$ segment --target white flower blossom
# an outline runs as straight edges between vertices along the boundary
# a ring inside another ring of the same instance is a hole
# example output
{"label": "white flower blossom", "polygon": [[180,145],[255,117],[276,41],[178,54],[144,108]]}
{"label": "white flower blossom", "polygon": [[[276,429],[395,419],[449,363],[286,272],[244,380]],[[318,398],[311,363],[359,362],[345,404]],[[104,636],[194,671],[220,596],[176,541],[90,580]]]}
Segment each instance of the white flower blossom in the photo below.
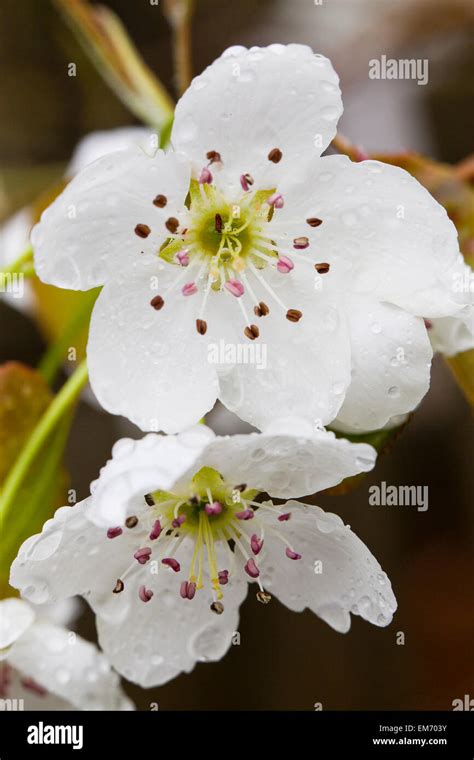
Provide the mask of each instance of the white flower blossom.
{"label": "white flower blossom", "polygon": [[370,551],[338,516],[293,500],[282,504],[256,500],[261,491],[282,499],[323,490],[347,476],[373,468],[376,452],[367,444],[352,444],[324,431],[312,433],[297,420],[282,420],[269,433],[218,437],[202,424],[176,436],[149,435],[137,442],[126,438],[114,445],[113,456],[91,488],[91,497],[76,506],[62,508],[45,525],[41,534],[26,540],[12,566],[11,584],[30,600],[42,603],[82,594],[96,613],[100,645],[116,669],[129,679],[146,687],[165,682],[183,671],[190,671],[197,661],[216,660],[223,656],[237,631],[239,606],[246,596],[249,583],[254,583],[259,602],[268,603],[273,595],[295,612],[307,607],[341,633],[349,630],[351,612],[381,627],[389,623],[396,606],[390,583]]}
{"label": "white flower blossom", "polygon": [[[112,152],[125,149],[132,145],[145,144],[150,139],[150,130],[142,127],[121,127],[115,129],[91,132],[78,142],[65,172],[65,178],[68,182],[73,176],[98,158]],[[26,206],[8,218],[0,227],[0,268],[6,267],[16,261],[29,245],[29,240],[34,222],[34,213],[32,207]],[[30,284],[28,280],[23,283],[24,291],[20,297],[10,288],[6,288],[5,297],[10,306],[27,313],[34,313],[35,299]]]}
{"label": "white flower blossom", "polygon": [[[171,151],[130,149],[99,159],[79,174],[45,213],[33,234],[37,271],[43,281],[74,290],[104,286],[94,309],[89,339],[88,360],[92,386],[101,404],[111,412],[127,416],[143,429],[176,432],[196,422],[212,407],[217,397],[231,410],[260,429],[283,411],[327,424],[337,417],[346,428],[357,431],[379,429],[392,417],[413,410],[428,389],[432,350],[422,318],[464,317],[467,306],[454,298],[449,275],[459,256],[456,231],[443,208],[405,170],[376,161],[354,163],[344,156],[320,156],[333,139],[342,108],[338,79],[329,60],[300,44],[255,48],[231,47],[193,82],[176,107]],[[268,347],[268,364],[263,372],[254,362],[219,367],[208,361],[208,348],[221,340],[232,345],[258,340]]]}
{"label": "white flower blossom", "polygon": [[0,710],[13,708],[11,702],[19,709],[32,710],[132,710],[133,706],[120,687],[119,678],[103,655],[95,646],[63,627],[39,614],[29,603],[16,598],[0,599]]}
{"label": "white flower blossom", "polygon": [[[463,310],[460,316],[449,316],[427,320],[425,322],[434,352],[441,353],[447,356],[452,356],[470,349],[474,348],[474,311],[472,307]],[[472,300],[474,292],[474,273],[470,266],[460,260],[451,273],[452,288],[455,300],[462,304],[467,300]]]}

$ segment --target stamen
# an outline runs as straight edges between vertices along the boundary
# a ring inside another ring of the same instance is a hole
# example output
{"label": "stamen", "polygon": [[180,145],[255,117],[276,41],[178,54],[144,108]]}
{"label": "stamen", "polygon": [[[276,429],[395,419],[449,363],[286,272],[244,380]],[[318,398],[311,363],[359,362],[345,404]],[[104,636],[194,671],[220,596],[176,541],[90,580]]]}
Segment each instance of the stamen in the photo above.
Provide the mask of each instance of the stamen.
{"label": "stamen", "polygon": [[322,263],[318,263],[314,265],[314,267],[319,274],[324,274],[330,271],[330,267],[329,263],[324,262]]}
{"label": "stamen", "polygon": [[151,589],[147,589],[143,584],[139,589],[138,594],[141,601],[146,602],[150,601],[153,596],[153,592]]}
{"label": "stamen", "polygon": [[233,295],[238,298],[242,296],[244,292],[244,288],[241,282],[238,280],[231,278],[225,284],[225,288]]}
{"label": "stamen", "polygon": [[179,563],[176,559],[171,557],[168,557],[161,560],[162,564],[163,564],[170,567],[174,572],[179,572],[181,568]]}
{"label": "stamen", "polygon": [[180,594],[183,599],[193,600],[196,592],[196,583],[194,582],[182,581],[180,588]]}
{"label": "stamen", "polygon": [[159,194],[154,198],[153,203],[156,207],[160,208],[164,208],[167,204],[167,199],[165,195]]}
{"label": "stamen", "polygon": [[215,601],[210,605],[210,609],[215,613],[219,615],[221,615],[224,611],[224,606],[221,602],[217,601]]}
{"label": "stamen", "polygon": [[261,277],[259,273],[254,264],[250,263],[249,266],[252,272],[257,279],[278,304],[278,305],[286,311],[287,308],[276,293],[273,290],[263,277]]}
{"label": "stamen", "polygon": [[258,593],[257,591],[256,597],[259,602],[263,604],[268,604],[271,600],[272,599],[271,595],[267,592],[263,591],[259,591]]}
{"label": "stamen", "polygon": [[121,527],[112,527],[114,528],[109,528],[107,531],[107,538],[112,539],[119,536],[123,533],[123,531]]}
{"label": "stamen", "polygon": [[294,560],[300,560],[302,555],[287,547],[285,550],[285,553],[288,558]]}
{"label": "stamen", "polygon": [[[199,314],[196,324],[199,333],[200,331],[198,322],[202,328],[204,325],[204,332],[200,332],[204,335],[207,330],[207,323],[201,318],[203,318],[207,302],[214,279],[212,274],[209,274],[207,280],[206,286],[204,290],[204,294],[201,303],[198,314]],[[201,268],[198,276],[199,277],[201,273]]]}
{"label": "stamen", "polygon": [[253,558],[250,558],[246,563],[244,567],[245,572],[252,578],[258,578],[260,574],[260,572]]}
{"label": "stamen", "polygon": [[152,551],[151,548],[146,547],[139,549],[135,552],[133,556],[137,560],[139,564],[143,565],[147,563],[150,559]]}
{"label": "stamen", "polygon": [[250,509],[246,509],[246,510],[238,512],[236,512],[234,516],[238,519],[246,521],[252,519],[254,516],[254,511]]}
{"label": "stamen", "polygon": [[201,319],[197,319],[196,322],[196,326],[197,332],[201,335],[205,335],[207,331],[207,325],[206,321]]}
{"label": "stamen", "polygon": [[218,576],[219,584],[223,586],[228,584],[229,577],[229,571],[225,569],[226,570],[219,571]]}
{"label": "stamen", "polygon": [[172,526],[177,529],[181,527],[181,526],[186,520],[186,515],[179,515],[179,516],[172,520]]}
{"label": "stamen", "polygon": [[206,504],[204,508],[207,515],[214,515],[222,513],[222,504],[216,501],[211,503]]}
{"label": "stamen", "polygon": [[258,305],[254,307],[254,312],[256,316],[261,317],[265,316],[269,314],[269,308],[264,302],[260,301]]}
{"label": "stamen", "polygon": [[240,176],[240,183],[244,192],[247,192],[254,183],[254,181],[251,175],[247,173]]}
{"label": "stamen", "polygon": [[137,224],[134,230],[135,234],[141,238],[146,238],[150,235],[151,230],[149,226],[145,224]]}
{"label": "stamen", "polygon": [[287,311],[286,318],[290,321],[296,323],[301,319],[303,315],[301,311],[294,309],[290,309]]}
{"label": "stamen", "polygon": [[283,196],[279,193],[276,192],[267,198],[267,204],[274,208],[281,209],[284,205],[284,201]]}
{"label": "stamen", "polygon": [[296,250],[301,250],[305,249],[309,247],[309,239],[305,236],[301,236],[296,238],[293,240],[293,245]]}
{"label": "stamen", "polygon": [[318,218],[314,217],[306,219],[307,224],[310,226],[314,228],[319,226],[322,224],[322,220]]}
{"label": "stamen", "polygon": [[150,304],[154,309],[158,311],[162,308],[164,304],[164,299],[159,295],[157,295],[153,297],[153,298],[150,302]]}
{"label": "stamen", "polygon": [[189,253],[188,249],[183,249],[177,253],[176,257],[178,261],[181,266],[185,267],[189,265]]}
{"label": "stamen", "polygon": [[113,593],[117,594],[122,592],[124,589],[124,584],[122,580],[118,578],[115,586],[113,590]]}
{"label": "stamen", "polygon": [[197,293],[198,289],[195,283],[196,282],[192,282],[185,284],[182,288],[181,293],[182,291],[183,296],[189,296]]}
{"label": "stamen", "polygon": [[222,219],[222,217],[218,212],[215,216],[215,228],[218,233],[221,233],[223,224]]}
{"label": "stamen", "polygon": [[258,555],[262,548],[263,544],[263,540],[259,538],[256,534],[251,535],[251,539],[250,543],[252,551],[254,555]]}
{"label": "stamen", "polygon": [[154,506],[155,503],[153,498],[151,494],[145,494],[144,498],[147,505],[150,506]]}
{"label": "stamen", "polygon": [[179,221],[176,217],[171,217],[166,220],[165,225],[165,226],[168,230],[170,233],[175,234],[176,233],[179,227]]}
{"label": "stamen", "polygon": [[236,485],[232,490],[241,492],[241,493],[247,490],[247,484],[245,483],[241,483],[243,484]]}
{"label": "stamen", "polygon": [[294,269],[294,265],[292,261],[288,257],[284,256],[280,256],[277,263],[277,270],[281,273],[286,274]]}
{"label": "stamen", "polygon": [[281,522],[287,521],[290,520],[291,516],[291,514],[289,511],[288,513],[284,513],[280,515],[279,515],[277,519]]}
{"label": "stamen", "polygon": [[149,535],[150,540],[156,540],[160,535],[162,531],[162,527],[159,519],[155,521],[155,522]]}
{"label": "stamen", "polygon": [[256,325],[252,324],[246,327],[245,326],[244,332],[245,336],[251,340],[254,340],[259,337],[260,334],[259,329]]}
{"label": "stamen", "polygon": [[274,148],[269,152],[268,156],[268,160],[276,164],[277,162],[278,164],[281,159],[283,154],[282,153],[280,149],[276,148]]}
{"label": "stamen", "polygon": [[202,524],[204,536],[204,541],[206,546],[208,557],[210,575],[213,589],[216,593],[218,598],[222,597],[222,592],[220,591],[218,575],[217,562],[213,533],[207,516],[204,512],[200,512],[200,523]]}
{"label": "stamen", "polygon": [[201,172],[198,180],[200,184],[208,184],[212,183],[213,179],[213,175],[207,167],[204,167]]}
{"label": "stamen", "polygon": [[127,528],[134,528],[138,523],[138,517],[134,515],[129,517],[125,520],[125,524]]}
{"label": "stamen", "polygon": [[212,150],[207,152],[206,157],[210,162],[211,164],[214,163],[221,163],[221,157],[220,153],[214,150]]}

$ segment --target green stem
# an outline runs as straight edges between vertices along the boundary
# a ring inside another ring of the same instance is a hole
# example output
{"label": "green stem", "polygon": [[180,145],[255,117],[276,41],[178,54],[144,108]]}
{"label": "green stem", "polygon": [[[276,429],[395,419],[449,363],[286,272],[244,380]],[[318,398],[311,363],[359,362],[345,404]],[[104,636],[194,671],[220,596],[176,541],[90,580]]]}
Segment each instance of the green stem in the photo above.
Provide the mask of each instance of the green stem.
{"label": "green stem", "polygon": [[186,91],[192,79],[191,44],[191,21],[193,13],[194,0],[165,0],[164,7],[164,12],[172,28],[173,34],[173,51],[175,80],[178,96],[180,96]]}
{"label": "green stem", "polygon": [[60,390],[38,423],[5,480],[0,499],[0,519],[5,515],[9,506],[13,501],[17,492],[38,452],[57,423],[75,400],[87,382],[88,377],[87,364],[85,359],[77,368]]}
{"label": "green stem", "polygon": [[33,251],[30,245],[18,258],[6,267],[0,270],[0,275],[8,274],[22,271],[23,267],[26,263],[30,263],[33,255]]}
{"label": "green stem", "polygon": [[61,335],[55,342],[51,344],[38,365],[38,369],[49,384],[52,384],[59,368],[64,361],[66,353],[73,340],[85,326],[96,299],[98,291],[95,289],[84,295],[84,300],[66,325]]}

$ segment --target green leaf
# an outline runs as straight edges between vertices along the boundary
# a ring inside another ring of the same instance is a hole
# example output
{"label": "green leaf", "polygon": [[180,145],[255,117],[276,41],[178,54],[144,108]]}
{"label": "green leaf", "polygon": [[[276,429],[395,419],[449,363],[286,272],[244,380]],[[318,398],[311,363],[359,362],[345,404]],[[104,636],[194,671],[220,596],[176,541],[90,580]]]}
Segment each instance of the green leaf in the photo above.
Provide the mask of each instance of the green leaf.
{"label": "green leaf", "polygon": [[[1,517],[2,549],[0,560],[0,597],[6,594],[11,595],[8,585],[9,568],[24,540],[40,530],[43,523],[64,500],[67,478],[61,462],[70,423],[69,413],[61,421],[45,442],[40,452],[31,465],[13,503]],[[17,362],[10,362],[0,367],[0,484],[3,484],[18,455],[51,402],[52,395],[45,381],[39,372]]]}
{"label": "green leaf", "polygon": [[55,0],[55,2],[95,65],[100,74],[126,106],[141,120],[155,128],[161,128],[169,124],[174,108],[173,100],[159,80],[145,63],[130,38],[120,19],[109,9],[104,6],[90,4],[81,0]]}

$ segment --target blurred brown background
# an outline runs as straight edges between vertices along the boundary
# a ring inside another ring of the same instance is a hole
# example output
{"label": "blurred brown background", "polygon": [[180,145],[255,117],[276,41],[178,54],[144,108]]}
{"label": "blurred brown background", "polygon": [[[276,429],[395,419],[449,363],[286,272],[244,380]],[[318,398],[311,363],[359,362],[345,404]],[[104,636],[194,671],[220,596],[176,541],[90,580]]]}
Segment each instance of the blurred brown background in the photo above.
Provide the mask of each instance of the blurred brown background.
{"label": "blurred brown background", "polygon": [[[131,685],[128,690],[142,710],[157,701],[161,709],[227,709],[312,710],[319,701],[325,709],[451,709],[452,700],[474,693],[474,606],[472,422],[469,409],[442,360],[435,360],[431,391],[396,445],[355,493],[344,497],[321,495],[314,500],[324,508],[337,511],[369,546],[391,578],[400,608],[389,629],[377,629],[355,617],[350,634],[338,635],[310,613],[293,614],[274,601],[264,608],[250,595],[242,610],[240,629],[241,641],[221,663],[198,665],[194,671],[162,687],[145,691]],[[413,148],[444,161],[459,161],[472,149],[474,70],[474,50],[469,46],[474,24],[474,9],[469,0],[324,0],[321,5],[309,0],[196,0],[194,31],[194,70],[197,74],[229,45],[300,41],[329,56],[341,77],[345,110],[340,129],[371,152]],[[134,123],[133,118],[108,90],[48,0],[3,0],[0,9],[0,216],[1,220],[30,200],[52,180],[59,177],[77,142],[86,132]],[[126,423],[82,403],[67,455],[73,485],[82,499],[118,436],[139,434]],[[107,4],[119,14],[143,55],[172,93],[170,31],[160,10],[146,0],[112,0]],[[3,303],[0,307],[0,360],[15,358],[35,364],[42,350],[41,339],[30,320]],[[368,79],[368,60],[382,56],[429,59],[429,83],[421,87],[413,81],[374,81]],[[383,480],[390,484],[429,486],[429,510],[421,513],[412,507],[374,507],[368,505],[368,487]],[[94,638],[93,618],[87,610],[79,623],[80,633]],[[77,64],[77,78],[67,77],[67,63]],[[399,630],[405,633],[405,646],[395,643]]]}

